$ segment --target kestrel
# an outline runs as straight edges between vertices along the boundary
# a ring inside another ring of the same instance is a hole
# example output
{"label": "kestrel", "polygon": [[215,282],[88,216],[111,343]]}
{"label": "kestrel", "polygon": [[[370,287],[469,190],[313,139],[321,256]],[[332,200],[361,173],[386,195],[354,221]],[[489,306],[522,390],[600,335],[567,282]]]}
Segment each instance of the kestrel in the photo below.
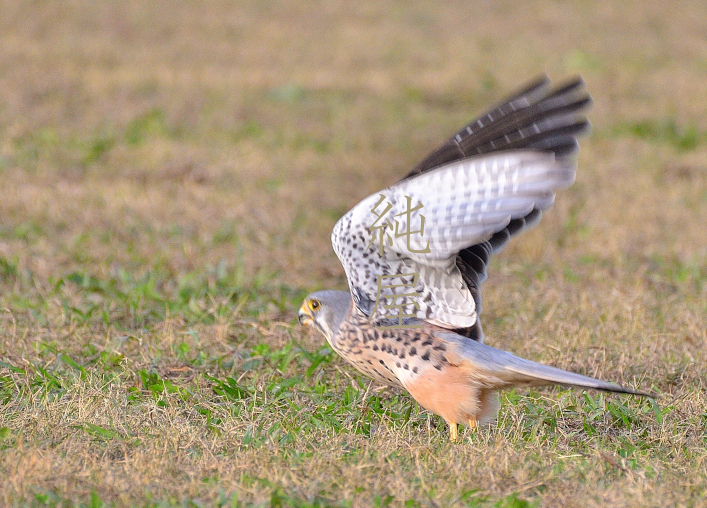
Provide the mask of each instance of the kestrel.
{"label": "kestrel", "polygon": [[581,112],[592,103],[580,77],[554,90],[544,76],[460,130],[395,184],[363,200],[336,223],[332,236],[332,245],[345,270],[351,292],[326,290],[312,293],[304,301],[298,313],[300,323],[319,328],[333,349],[361,372],[382,383],[405,388],[420,405],[443,418],[450,427],[450,439],[456,440],[458,422],[473,428],[496,417],[499,405],[497,391],[507,387],[556,384],[646,396],[650,394],[527,360],[483,344],[484,337],[480,323],[481,301],[480,289],[491,254],[500,251],[512,236],[538,222],[542,212],[552,206],[556,191],[572,184],[576,173],[577,136],[587,131],[590,125]]}

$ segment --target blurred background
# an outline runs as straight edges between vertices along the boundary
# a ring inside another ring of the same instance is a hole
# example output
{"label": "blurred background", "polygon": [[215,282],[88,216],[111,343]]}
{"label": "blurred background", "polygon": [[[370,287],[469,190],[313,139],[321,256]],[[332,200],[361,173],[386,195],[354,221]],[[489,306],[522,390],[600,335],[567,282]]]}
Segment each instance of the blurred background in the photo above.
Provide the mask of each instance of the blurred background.
{"label": "blurred background", "polygon": [[[156,499],[199,497],[213,501],[221,491],[265,503],[278,484],[306,499],[352,496],[354,506],[370,506],[389,495],[440,506],[461,504],[463,487],[498,499],[519,492],[550,506],[595,496],[596,506],[685,504],[704,485],[704,396],[707,296],[707,8],[705,0],[649,1],[250,1],[4,1],[0,5],[0,398],[0,470],[10,479],[0,493],[6,504],[48,492],[71,499],[99,498],[133,506],[148,492]],[[591,135],[582,139],[576,185],[561,193],[538,227],[514,240],[492,263],[484,290],[483,321],[488,343],[536,360],[666,394],[665,425],[649,405],[595,410],[565,393],[558,402],[509,396],[503,403],[504,419],[484,442],[432,453],[442,461],[429,460],[430,440],[445,437],[416,405],[411,421],[409,399],[393,391],[380,399],[382,441],[371,449],[356,423],[373,418],[367,381],[328,352],[322,339],[295,326],[295,312],[305,294],[320,288],[346,288],[344,274],[328,238],[335,221],[362,198],[393,183],[458,128],[542,72],[558,81],[580,73],[594,99]],[[338,469],[342,450],[362,450],[372,466],[359,470],[360,456]],[[288,406],[281,397],[304,397],[301,406]],[[317,420],[323,399],[334,408]],[[241,403],[251,408],[239,416],[231,414]],[[420,460],[412,473],[409,456]],[[402,446],[412,455],[393,455]]]}
{"label": "blurred background", "polygon": [[[585,230],[580,249],[586,256],[666,256],[688,261],[705,257],[707,109],[707,5],[701,1],[659,2],[360,2],[107,2],[3,2],[0,25],[0,216],[0,255],[40,278],[87,269],[104,275],[120,266],[131,272],[152,269],[174,276],[210,266],[243,264],[247,272],[278,272],[278,280],[299,288],[344,281],[327,239],[333,222],[359,199],[393,182],[458,127],[530,79],[545,71],[555,80],[581,73],[594,99],[592,137],[582,143],[577,186],[559,200],[559,208],[571,208],[577,228]],[[561,211],[547,214],[556,227],[567,219]]]}

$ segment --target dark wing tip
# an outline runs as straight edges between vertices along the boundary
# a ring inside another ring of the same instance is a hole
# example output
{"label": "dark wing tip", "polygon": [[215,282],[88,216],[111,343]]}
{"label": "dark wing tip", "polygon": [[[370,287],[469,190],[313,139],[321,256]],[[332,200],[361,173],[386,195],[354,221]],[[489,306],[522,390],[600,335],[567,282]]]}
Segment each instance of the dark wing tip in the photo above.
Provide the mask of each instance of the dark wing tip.
{"label": "dark wing tip", "polygon": [[[404,179],[429,171],[437,167],[468,157],[511,149],[521,149],[526,148],[552,151],[557,144],[559,151],[555,154],[562,157],[573,153],[566,142],[558,143],[555,138],[569,135],[575,137],[586,133],[589,128],[589,121],[579,113],[592,105],[592,99],[586,91],[584,80],[579,76],[572,77],[555,88],[550,88],[550,81],[547,75],[541,75],[480,116],[471,121],[418,164]],[[561,129],[557,130],[558,124],[563,124]]]}

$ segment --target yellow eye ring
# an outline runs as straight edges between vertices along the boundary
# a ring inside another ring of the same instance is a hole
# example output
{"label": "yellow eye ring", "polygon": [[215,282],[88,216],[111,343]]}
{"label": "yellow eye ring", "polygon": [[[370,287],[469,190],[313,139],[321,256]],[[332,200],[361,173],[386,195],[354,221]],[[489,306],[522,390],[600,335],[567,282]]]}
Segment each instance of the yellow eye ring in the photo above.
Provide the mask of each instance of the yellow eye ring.
{"label": "yellow eye ring", "polygon": [[319,308],[320,306],[320,302],[316,300],[310,300],[308,304],[309,308],[313,311]]}

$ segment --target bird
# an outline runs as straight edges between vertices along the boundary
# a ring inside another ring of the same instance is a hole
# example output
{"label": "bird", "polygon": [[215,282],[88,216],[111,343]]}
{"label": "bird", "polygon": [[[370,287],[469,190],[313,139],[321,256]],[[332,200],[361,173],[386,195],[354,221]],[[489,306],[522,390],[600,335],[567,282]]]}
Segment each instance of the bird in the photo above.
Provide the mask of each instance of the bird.
{"label": "bird", "polygon": [[350,290],[321,290],[306,296],[298,312],[299,323],[320,330],[333,350],[362,373],[384,384],[405,389],[422,407],[446,420],[451,441],[458,439],[458,423],[472,428],[495,421],[499,408],[499,389],[555,384],[651,397],[655,395],[531,361],[485,344],[481,321],[481,285],[486,279],[490,256],[499,252],[513,236],[537,224],[543,212],[552,206],[556,192],[573,184],[577,167],[578,137],[591,128],[584,113],[592,101],[580,76],[554,87],[544,74],[459,130],[396,183],[362,200],[335,224],[331,237],[332,245],[344,269]]}

